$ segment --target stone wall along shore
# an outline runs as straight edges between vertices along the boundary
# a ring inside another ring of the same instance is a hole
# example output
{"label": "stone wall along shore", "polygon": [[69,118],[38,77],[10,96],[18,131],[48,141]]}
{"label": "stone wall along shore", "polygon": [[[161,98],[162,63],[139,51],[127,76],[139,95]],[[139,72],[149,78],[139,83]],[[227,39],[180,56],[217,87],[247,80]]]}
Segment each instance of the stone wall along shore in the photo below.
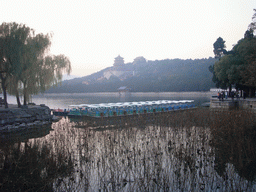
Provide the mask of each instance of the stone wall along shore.
{"label": "stone wall along shore", "polygon": [[19,108],[15,105],[9,105],[11,106],[7,109],[3,108],[0,108],[0,131],[7,131],[7,132],[11,131],[18,130],[21,128],[28,128],[34,126],[40,125],[47,124],[52,122],[53,116],[51,115],[51,111],[49,107],[43,104],[39,105],[33,105],[23,106]]}

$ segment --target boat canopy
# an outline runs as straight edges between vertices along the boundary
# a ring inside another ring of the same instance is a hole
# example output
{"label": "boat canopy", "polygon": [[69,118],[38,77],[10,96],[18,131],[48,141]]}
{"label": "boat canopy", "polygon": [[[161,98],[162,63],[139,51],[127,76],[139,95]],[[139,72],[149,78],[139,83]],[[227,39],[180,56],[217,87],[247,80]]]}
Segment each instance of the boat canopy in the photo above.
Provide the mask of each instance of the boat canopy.
{"label": "boat canopy", "polygon": [[144,113],[149,113],[166,111],[183,109],[190,108],[194,107],[194,104],[190,104],[194,102],[194,100],[193,100],[159,100],[155,101],[150,101],[128,102],[109,103],[91,104],[85,104],[73,105],[69,105],[69,108],[71,108],[69,115],[72,116],[72,115],[79,116],[90,116],[94,117],[105,116],[113,116],[118,115],[116,116],[124,115],[128,114],[128,115]]}
{"label": "boat canopy", "polygon": [[88,109],[105,108],[113,108],[130,107],[135,107],[148,106],[163,105],[180,104],[191,103],[195,101],[193,100],[159,100],[157,101],[148,101],[130,102],[126,102],[120,103],[122,102],[114,103],[109,103],[91,104],[85,104],[73,105],[69,105],[69,108],[83,108]]}

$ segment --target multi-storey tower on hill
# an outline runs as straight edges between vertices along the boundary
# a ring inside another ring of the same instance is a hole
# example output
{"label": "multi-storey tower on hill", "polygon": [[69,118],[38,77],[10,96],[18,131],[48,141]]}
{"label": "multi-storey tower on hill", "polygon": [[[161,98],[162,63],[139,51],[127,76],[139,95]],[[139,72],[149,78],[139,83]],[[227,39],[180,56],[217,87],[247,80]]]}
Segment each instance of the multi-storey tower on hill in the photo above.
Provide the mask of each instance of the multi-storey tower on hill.
{"label": "multi-storey tower on hill", "polygon": [[124,58],[119,55],[114,59],[114,62],[113,67],[109,69],[110,70],[104,72],[103,77],[107,79],[108,79],[112,76],[118,77],[121,80],[126,79],[128,77],[132,76],[132,70],[128,69],[124,62]]}
{"label": "multi-storey tower on hill", "polygon": [[124,58],[119,55],[115,58],[114,62],[113,66],[114,64],[114,67],[119,67],[124,65]]}

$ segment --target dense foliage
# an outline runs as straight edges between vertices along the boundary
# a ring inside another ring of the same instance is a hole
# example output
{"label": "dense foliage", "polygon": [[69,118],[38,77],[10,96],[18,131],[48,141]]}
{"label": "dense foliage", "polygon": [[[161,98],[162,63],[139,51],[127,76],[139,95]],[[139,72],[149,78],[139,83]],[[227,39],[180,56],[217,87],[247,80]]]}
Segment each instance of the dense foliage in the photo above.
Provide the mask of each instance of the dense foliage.
{"label": "dense foliage", "polygon": [[34,30],[22,24],[12,23],[3,23],[0,27],[0,80],[5,102],[5,107],[8,108],[7,97],[7,92],[16,96],[19,108],[21,106],[20,99],[21,94],[23,97],[24,105],[26,105],[31,94],[36,94],[39,92],[43,92],[51,86],[60,82],[64,71],[70,74],[71,66],[69,59],[63,55],[53,56],[47,54],[51,43],[49,34],[35,34]]}
{"label": "dense foliage", "polygon": [[[60,86],[49,89],[49,92],[61,92],[65,93],[69,92],[73,93],[90,92],[116,92],[120,86],[125,86],[130,87],[133,92],[157,92],[180,91],[207,91],[214,86],[213,82],[211,80],[213,75],[208,71],[209,66],[213,65],[215,60],[213,57],[208,59],[196,59],[194,60],[190,59],[186,60],[178,59],[170,59],[150,61],[143,60],[125,64],[124,68],[122,69],[128,72],[120,77],[112,76],[109,79],[103,78],[105,72],[111,70],[115,70],[113,66],[88,76],[65,81]],[[87,81],[87,85],[83,83]]]}
{"label": "dense foliage", "polygon": [[255,22],[254,20],[256,16],[256,8],[255,13],[253,17],[253,22],[249,25],[249,29],[245,33],[243,39],[239,40],[237,44],[233,47],[231,51],[227,51],[223,48],[225,48],[225,41],[219,37],[213,45],[214,47],[215,58],[218,59],[213,66],[210,67],[210,71],[213,73],[213,80],[217,87],[220,87],[225,89],[227,88],[231,89],[232,86],[234,86],[238,89],[244,90],[248,94],[251,96],[255,96],[256,80],[256,38],[253,33],[255,29]]}

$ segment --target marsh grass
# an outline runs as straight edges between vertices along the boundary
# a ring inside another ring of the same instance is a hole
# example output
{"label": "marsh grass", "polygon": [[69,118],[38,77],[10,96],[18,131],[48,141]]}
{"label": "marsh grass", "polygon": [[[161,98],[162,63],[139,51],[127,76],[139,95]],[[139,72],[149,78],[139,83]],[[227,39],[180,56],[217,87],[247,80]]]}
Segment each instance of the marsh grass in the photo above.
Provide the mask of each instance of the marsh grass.
{"label": "marsh grass", "polygon": [[[43,180],[53,191],[250,191],[255,190],[255,135],[255,114],[247,110],[225,111],[214,111],[207,109],[196,109],[187,111],[139,116],[124,117],[113,119],[87,119],[76,121],[64,118],[51,126],[55,130],[45,137],[40,139],[33,139],[23,146],[37,146],[36,150],[48,155],[26,156],[30,159],[40,159],[43,169],[39,169],[40,175],[39,184],[42,180],[42,175],[48,175],[47,180]],[[17,147],[9,151],[16,150],[25,152]],[[47,168],[46,162],[51,162]]]}

